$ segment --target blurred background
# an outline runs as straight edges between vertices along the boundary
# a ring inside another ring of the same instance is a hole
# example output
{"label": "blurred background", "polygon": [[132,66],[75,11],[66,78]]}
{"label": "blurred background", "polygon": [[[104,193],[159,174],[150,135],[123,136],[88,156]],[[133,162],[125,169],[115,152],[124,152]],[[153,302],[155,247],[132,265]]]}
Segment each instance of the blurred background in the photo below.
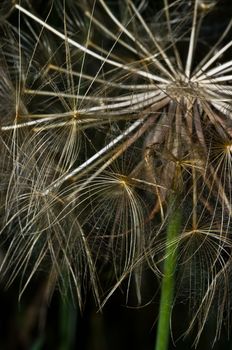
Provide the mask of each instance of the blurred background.
{"label": "blurred background", "polygon": [[[42,278],[32,282],[20,301],[18,299],[20,281],[16,281],[7,291],[2,285],[0,296],[0,349],[13,350],[44,350],[49,349],[66,350],[70,349],[87,350],[126,350],[130,349],[139,350],[154,350],[156,325],[159,303],[159,286],[155,282],[154,275],[147,272],[146,277],[146,283],[144,287],[143,304],[137,307],[135,297],[130,294],[127,304],[125,294],[119,290],[115,292],[101,311],[97,309],[95,301],[90,293],[86,295],[84,308],[81,313],[74,305],[70,297],[61,297],[59,291],[55,291],[48,305],[43,303],[43,289],[44,285]],[[177,302],[173,310],[172,329],[172,335],[173,339],[170,343],[169,349],[187,350],[193,347],[195,333],[188,335],[183,339],[183,334],[189,321],[188,316],[188,303],[183,300]],[[231,336],[231,329],[226,326],[222,330],[220,340],[213,344],[215,320],[212,313],[209,318],[199,343],[196,347],[197,350],[207,350],[212,348],[216,350],[232,350],[232,341],[227,339]]]}

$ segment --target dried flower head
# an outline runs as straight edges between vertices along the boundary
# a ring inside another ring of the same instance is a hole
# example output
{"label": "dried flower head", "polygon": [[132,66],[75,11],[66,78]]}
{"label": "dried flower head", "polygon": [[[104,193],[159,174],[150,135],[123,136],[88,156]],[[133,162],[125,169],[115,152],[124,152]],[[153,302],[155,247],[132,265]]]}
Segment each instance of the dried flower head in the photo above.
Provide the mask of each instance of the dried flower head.
{"label": "dried flower head", "polygon": [[5,156],[1,162],[1,177],[6,169],[9,173],[8,183],[4,182],[2,199],[4,220],[1,235],[10,243],[0,271],[11,272],[10,282],[19,272],[25,279],[23,290],[40,266],[48,265],[54,281],[62,280],[64,275],[75,285],[80,304],[82,291],[89,279],[99,302],[97,265],[110,262],[116,278],[115,286],[109,294],[129,275],[128,288],[133,281],[140,301],[142,272],[146,261],[159,276],[161,263],[167,256],[165,231],[170,217],[177,207],[182,210],[181,232],[168,244],[177,250],[177,278],[180,282],[178,292],[183,288],[189,290],[192,318],[189,331],[198,323],[198,340],[211,310],[216,306],[217,320],[216,338],[220,336],[223,317],[228,307],[230,266],[231,262],[231,154],[232,150],[231,89],[231,33],[232,21],[221,25],[212,34],[210,23],[215,20],[215,13],[222,10],[215,1],[163,1],[162,5],[130,0],[111,2],[103,0],[85,2],[59,1],[56,8],[52,3],[42,19],[30,6],[14,5],[19,17],[17,28],[4,21],[1,60],[7,68],[3,73],[0,90],[3,99],[9,99],[6,113],[1,105],[1,137]]}

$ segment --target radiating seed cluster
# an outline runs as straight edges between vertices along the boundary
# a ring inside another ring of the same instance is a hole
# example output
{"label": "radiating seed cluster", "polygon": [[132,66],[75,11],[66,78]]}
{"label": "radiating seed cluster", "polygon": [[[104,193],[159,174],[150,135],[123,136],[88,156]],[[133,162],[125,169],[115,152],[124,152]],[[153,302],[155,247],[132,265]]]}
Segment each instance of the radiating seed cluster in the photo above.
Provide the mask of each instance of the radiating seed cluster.
{"label": "radiating seed cluster", "polygon": [[[177,276],[179,297],[187,291],[192,312],[189,330],[198,325],[197,341],[211,311],[216,311],[218,321],[215,338],[219,337],[224,316],[229,308],[231,268],[231,196],[232,80],[231,39],[232,21],[226,19],[215,34],[209,35],[209,28],[221,6],[216,1],[158,1],[156,5],[143,1],[124,0],[116,3],[105,0],[80,1],[66,1],[48,2],[40,16],[27,1],[2,8],[1,18],[0,61],[1,78],[0,82],[1,154],[0,168],[1,184],[1,240],[5,254],[0,269],[9,284],[18,276],[22,279],[22,293],[36,272],[44,270],[53,291],[53,285],[69,285],[75,290],[81,307],[83,293],[91,287],[98,303],[106,300],[125,278],[129,288],[136,288],[138,302],[142,297],[143,270],[150,268],[160,277],[165,256],[165,234],[168,220],[174,209],[168,199],[174,194],[183,217],[182,227],[178,237],[178,253]],[[107,283],[107,295],[100,293],[100,274],[105,267],[113,277]]]}

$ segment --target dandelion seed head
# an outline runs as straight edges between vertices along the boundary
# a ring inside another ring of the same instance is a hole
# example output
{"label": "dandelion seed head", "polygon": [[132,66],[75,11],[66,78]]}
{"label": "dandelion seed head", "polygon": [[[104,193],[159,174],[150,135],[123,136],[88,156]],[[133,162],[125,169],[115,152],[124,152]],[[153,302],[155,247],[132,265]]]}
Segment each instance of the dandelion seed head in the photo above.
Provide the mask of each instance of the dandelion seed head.
{"label": "dandelion seed head", "polygon": [[[115,283],[109,295],[120,285],[123,279],[128,279],[128,290],[133,283],[140,303],[143,265],[151,267],[159,277],[160,262],[164,256],[167,223],[175,208],[168,203],[174,191],[178,199],[175,204],[183,211],[182,227],[177,238],[179,249],[179,268],[189,283],[189,289],[198,286],[201,291],[199,298],[192,306],[193,324],[199,323],[200,335],[214,301],[219,280],[226,279],[230,257],[227,253],[231,248],[231,180],[232,176],[231,155],[231,62],[229,54],[232,44],[230,36],[232,23],[228,25],[213,44],[207,40],[210,15],[216,7],[216,1],[164,1],[162,10],[152,15],[147,2],[126,0],[115,2],[99,0],[85,2],[57,1],[57,7],[51,7],[45,21],[33,11],[18,4],[14,6],[20,15],[21,27],[12,31],[11,24],[6,32],[4,59],[3,79],[0,83],[1,100],[9,101],[9,107],[0,106],[2,126],[1,130],[7,155],[1,164],[5,183],[5,167],[10,178],[1,195],[6,198],[2,206],[6,217],[2,227],[2,236],[6,231],[14,244],[8,249],[2,269],[9,263],[10,281],[16,276],[13,265],[18,261],[19,271],[29,271],[26,286],[38,267],[46,265],[58,284],[65,274],[75,287],[80,305],[88,278],[99,303],[97,266],[110,261]],[[15,223],[14,235],[10,230]]]}
{"label": "dandelion seed head", "polygon": [[169,84],[166,89],[167,95],[169,95],[171,99],[181,101],[179,100],[183,99],[183,103],[186,104],[185,102],[190,101],[192,101],[197,98],[201,99],[204,96],[203,89],[200,88],[198,83],[194,82],[191,82],[191,80],[188,82],[182,80]]}
{"label": "dandelion seed head", "polygon": [[199,0],[198,5],[201,10],[205,12],[211,11],[217,4],[218,1],[216,0]]}
{"label": "dandelion seed head", "polygon": [[226,144],[226,149],[227,153],[230,153],[228,154],[232,153],[232,143],[227,145]]}
{"label": "dandelion seed head", "polygon": [[128,186],[125,180],[123,179],[118,180],[120,181],[120,185],[125,188]]}

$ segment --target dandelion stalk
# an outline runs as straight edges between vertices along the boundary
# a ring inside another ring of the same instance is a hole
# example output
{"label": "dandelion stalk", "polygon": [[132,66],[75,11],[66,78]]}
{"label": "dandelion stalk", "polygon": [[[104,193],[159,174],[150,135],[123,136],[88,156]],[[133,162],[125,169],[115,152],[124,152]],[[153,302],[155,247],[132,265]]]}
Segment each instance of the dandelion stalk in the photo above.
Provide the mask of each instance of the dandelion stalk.
{"label": "dandelion stalk", "polygon": [[77,312],[70,301],[66,299],[66,296],[65,298],[60,300],[60,308],[59,323],[60,341],[59,350],[64,350],[69,349],[72,347],[72,343],[74,343],[75,335],[75,329],[77,321],[76,319],[77,317]]}
{"label": "dandelion stalk", "polygon": [[169,203],[171,207],[174,207],[174,209],[169,220],[167,231],[166,247],[165,256],[163,276],[161,288],[161,296],[160,303],[159,316],[157,330],[157,336],[156,341],[155,350],[168,350],[170,327],[170,322],[171,312],[173,301],[174,290],[175,284],[175,273],[177,254],[177,248],[178,240],[176,240],[180,230],[181,222],[181,211],[177,204],[177,199],[173,196],[171,196]]}

